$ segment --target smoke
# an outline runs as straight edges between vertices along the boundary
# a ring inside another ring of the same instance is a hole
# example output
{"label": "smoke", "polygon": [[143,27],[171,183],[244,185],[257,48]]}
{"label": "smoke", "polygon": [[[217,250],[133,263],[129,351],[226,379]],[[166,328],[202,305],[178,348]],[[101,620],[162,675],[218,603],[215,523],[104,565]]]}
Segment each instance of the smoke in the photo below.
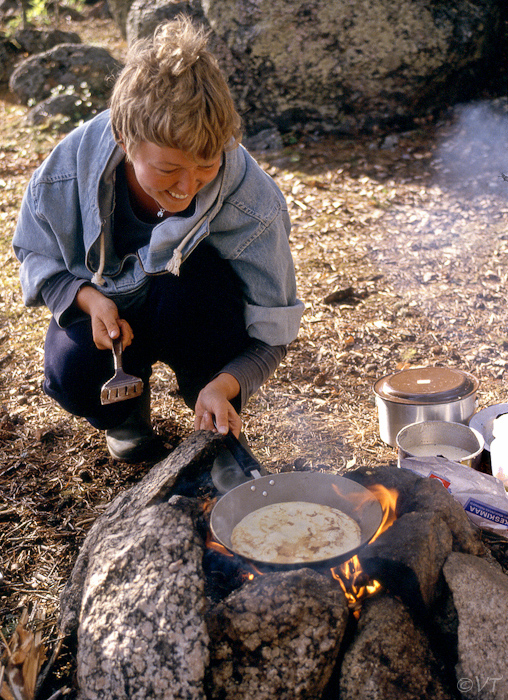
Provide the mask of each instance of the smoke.
{"label": "smoke", "polygon": [[477,196],[492,194],[508,199],[508,183],[503,176],[508,173],[508,97],[489,101],[457,106],[454,110],[452,124],[446,127],[442,127],[433,165],[443,182],[458,189],[467,189],[470,195]]}

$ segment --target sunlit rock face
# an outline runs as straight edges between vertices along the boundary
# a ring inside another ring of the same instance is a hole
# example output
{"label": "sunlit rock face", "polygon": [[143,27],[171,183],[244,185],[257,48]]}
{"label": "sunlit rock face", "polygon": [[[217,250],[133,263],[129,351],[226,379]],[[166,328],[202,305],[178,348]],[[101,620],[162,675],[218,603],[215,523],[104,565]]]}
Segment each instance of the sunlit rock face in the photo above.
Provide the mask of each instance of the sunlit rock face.
{"label": "sunlit rock face", "polygon": [[250,134],[273,125],[283,130],[297,124],[314,123],[333,130],[350,132],[400,124],[427,113],[440,104],[469,98],[495,58],[502,25],[499,5],[485,0],[460,0],[456,3],[406,0],[246,0],[191,0],[187,3],[164,0],[111,0],[112,14],[124,21],[123,30],[130,41],[150,33],[159,21],[184,11],[213,30],[212,46],[229,78],[232,91]]}

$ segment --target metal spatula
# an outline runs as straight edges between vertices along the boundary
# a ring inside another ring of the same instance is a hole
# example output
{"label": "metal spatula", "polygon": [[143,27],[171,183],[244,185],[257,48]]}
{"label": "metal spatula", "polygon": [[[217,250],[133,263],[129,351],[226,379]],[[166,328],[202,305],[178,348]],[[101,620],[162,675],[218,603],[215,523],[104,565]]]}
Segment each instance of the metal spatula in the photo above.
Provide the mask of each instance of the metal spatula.
{"label": "metal spatula", "polygon": [[108,404],[140,396],[143,390],[143,381],[138,377],[126,373],[122,367],[122,343],[120,338],[113,340],[113,351],[115,372],[113,377],[102,386],[101,393],[101,404]]}

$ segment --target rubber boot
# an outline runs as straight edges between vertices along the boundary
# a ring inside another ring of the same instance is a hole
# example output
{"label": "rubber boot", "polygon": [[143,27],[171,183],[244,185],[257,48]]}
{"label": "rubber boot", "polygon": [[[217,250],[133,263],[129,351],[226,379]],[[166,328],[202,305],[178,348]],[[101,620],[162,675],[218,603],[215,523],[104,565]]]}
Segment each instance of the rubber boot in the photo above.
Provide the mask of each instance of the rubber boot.
{"label": "rubber boot", "polygon": [[153,431],[150,414],[150,389],[147,383],[139,401],[130,415],[120,426],[105,431],[107,447],[111,456],[117,460],[130,463],[162,459],[165,451],[162,439]]}

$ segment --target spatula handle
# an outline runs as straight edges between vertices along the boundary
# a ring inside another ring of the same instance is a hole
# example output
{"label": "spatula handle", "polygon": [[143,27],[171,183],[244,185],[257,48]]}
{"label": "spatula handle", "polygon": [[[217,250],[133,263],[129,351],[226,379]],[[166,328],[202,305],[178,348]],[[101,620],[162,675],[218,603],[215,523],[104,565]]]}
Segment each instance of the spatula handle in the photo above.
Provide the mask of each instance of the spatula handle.
{"label": "spatula handle", "polygon": [[123,347],[121,337],[120,337],[113,339],[112,348],[114,360],[114,366],[115,370],[122,369],[122,355]]}

